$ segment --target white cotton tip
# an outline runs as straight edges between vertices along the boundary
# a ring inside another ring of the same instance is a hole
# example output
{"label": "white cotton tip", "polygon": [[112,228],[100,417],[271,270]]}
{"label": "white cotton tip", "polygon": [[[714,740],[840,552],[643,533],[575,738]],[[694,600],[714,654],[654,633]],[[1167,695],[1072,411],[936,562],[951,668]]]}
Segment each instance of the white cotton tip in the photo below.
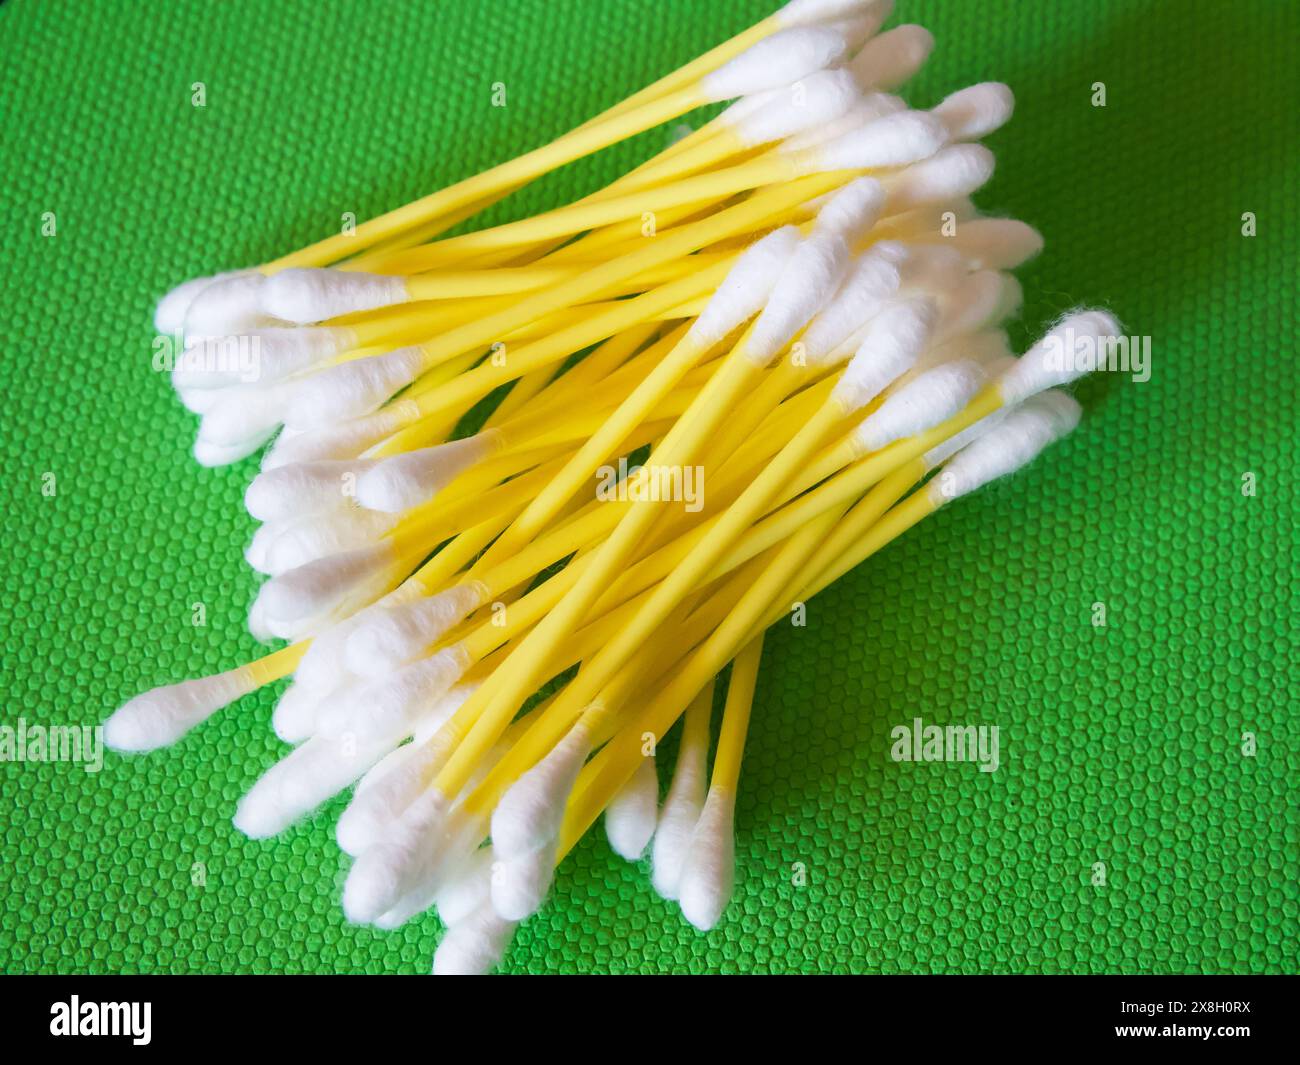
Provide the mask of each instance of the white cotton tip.
{"label": "white cotton tip", "polygon": [[932,344],[918,361],[916,371],[926,370],[954,360],[969,359],[984,367],[990,378],[1000,374],[1014,361],[1007,335],[1002,329],[985,329],[975,332],[951,337],[941,342]]}
{"label": "white cotton tip", "polygon": [[814,149],[860,130],[880,118],[907,110],[907,104],[900,97],[879,93],[872,93],[857,98],[844,114],[832,121],[821,124],[786,139],[777,149],[783,153],[797,153]]}
{"label": "white cotton tip", "polygon": [[[358,622],[367,612],[376,608],[376,603],[316,634],[294,673],[295,685],[322,698],[356,679],[345,669],[344,652],[348,636]],[[255,600],[254,607],[258,606],[259,600]]]}
{"label": "white cotton tip", "polygon": [[422,593],[417,584],[404,583],[380,599],[315,635],[294,674],[296,683],[325,695],[354,679],[345,667],[345,647],[351,633],[373,613],[391,606],[409,601]]}
{"label": "white cotton tip", "polygon": [[269,573],[266,564],[269,548],[274,539],[284,531],[285,526],[278,522],[259,525],[244,552],[244,557],[247,564],[257,572]]}
{"label": "white cotton tip", "polygon": [[948,246],[920,244],[908,246],[907,254],[901,263],[902,287],[907,290],[941,298],[952,288],[959,285],[967,275],[966,264],[959,252]]}
{"label": "white cotton tip", "polygon": [[240,334],[191,336],[172,373],[172,383],[177,390],[221,388],[236,385],[269,384],[314,368],[355,345],[353,334],[347,329],[322,327],[297,327],[258,330]]}
{"label": "white cotton tip", "polygon": [[[441,762],[425,746],[434,741],[434,750],[441,748],[451,749],[452,733],[440,737],[443,727],[464,704],[477,685],[461,683],[420,713],[413,734],[413,741],[396,749],[374,766],[358,783],[357,795],[383,782],[389,773],[396,773],[400,767],[419,765],[424,772],[432,767],[441,768]],[[413,791],[393,812],[393,817],[400,813],[418,793]]]}
{"label": "white cotton tip", "polygon": [[991,270],[981,270],[963,277],[958,284],[948,289],[941,299],[942,316],[937,332],[938,336],[945,339],[977,330],[1003,321],[1019,309],[1022,293],[1019,283],[1010,275]]}
{"label": "white cotton tip", "polygon": [[257,330],[270,323],[260,308],[259,293],[267,278],[258,271],[235,272],[203,287],[196,293],[186,309],[183,330],[185,334],[197,337],[235,335]]}
{"label": "white cotton tip", "polygon": [[347,460],[326,460],[285,465],[260,473],[250,484],[245,493],[244,504],[250,516],[264,522],[298,519],[308,514],[331,512],[353,504],[355,488],[363,474],[375,465],[375,460],[351,459]]}
{"label": "white cotton tip", "polygon": [[961,223],[975,218],[979,214],[970,198],[959,198],[927,204],[923,206],[897,212],[892,205],[899,176],[895,175],[881,180],[887,191],[886,211],[894,211],[881,220],[875,232],[878,239],[896,239],[910,242],[923,241],[947,246],[955,241],[950,235],[952,222]]}
{"label": "white cotton tip", "polygon": [[545,900],[554,876],[556,841],[552,840],[537,849],[509,860],[498,860],[491,879],[491,906],[501,918],[516,922],[523,921],[540,909]]}
{"label": "white cotton tip", "polygon": [[267,838],[279,833],[357,780],[365,771],[392,748],[392,743],[378,740],[313,736],[269,769],[240,800],[233,821],[236,828],[251,839]]}
{"label": "white cotton tip", "polygon": [[477,581],[453,586],[440,593],[387,609],[369,612],[348,638],[344,660],[348,670],[358,676],[375,677],[383,676],[417,658],[486,601],[489,593],[486,586]]}
{"label": "white cotton tip", "polygon": [[210,676],[159,687],[132,698],[109,717],[104,726],[104,741],[111,749],[127,752],[147,751],[172,744],[219,709],[254,690],[256,684],[242,668]]}
{"label": "white cotton tip", "polygon": [[1056,386],[1071,383],[1090,372],[1109,349],[1109,345],[1121,335],[1121,328],[1116,319],[1104,311],[1088,310],[1067,315],[1008,370],[999,380],[999,389],[1006,405],[1014,405],[1037,393]]}
{"label": "white cotton tip", "polygon": [[350,604],[368,601],[386,589],[396,561],[391,544],[385,542],[317,560],[274,577],[263,585],[257,597],[262,606],[266,625],[273,634],[283,639],[294,640],[313,633]]}
{"label": "white cotton tip", "polygon": [[501,434],[489,430],[466,438],[412,451],[375,461],[356,483],[357,500],[364,507],[383,512],[397,514],[428,501],[461,474],[497,452],[501,445]]}
{"label": "white cotton tip", "polygon": [[229,392],[235,390],[219,389],[185,389],[177,391],[177,397],[183,406],[192,413],[202,415],[218,405]]}
{"label": "white cotton tip", "polygon": [[492,842],[497,856],[505,862],[521,857],[554,841],[559,831],[566,801],[578,774],[591,748],[591,736],[587,725],[580,719],[548,754],[516,781],[501,798],[492,814],[491,825]]}
{"label": "white cotton tip", "polygon": [[[374,779],[369,776],[360,785],[336,825],[336,839],[343,852],[356,856],[381,841],[391,825],[397,822],[425,791],[429,782],[441,769],[451,752],[451,744],[436,736],[428,740],[416,740],[400,748],[373,769]],[[450,704],[461,689],[456,689],[439,703]]]}
{"label": "white cotton tip", "polygon": [[1019,314],[1024,304],[1024,288],[1014,275],[997,271],[986,271],[997,276],[999,284],[997,301],[988,315],[981,321],[988,325],[998,325]]}
{"label": "white cotton tip", "polygon": [[422,861],[399,901],[372,923],[380,930],[389,930],[397,928],[436,905],[439,896],[446,890],[448,883],[456,878],[472,859],[484,832],[480,824],[460,817],[444,829],[439,846]]}
{"label": "white cotton tip", "polygon": [[274,576],[324,557],[374,544],[396,524],[397,517],[358,508],[348,507],[337,511],[310,514],[297,521],[281,521],[261,527],[272,530],[277,534],[268,544],[259,571]]}
{"label": "white cotton tip", "polygon": [[886,180],[887,214],[894,214],[929,204],[942,202],[968,196],[984,185],[992,177],[995,167],[995,158],[987,148],[978,144],[949,145],[927,159],[913,165]]}
{"label": "white cotton tip", "polygon": [[295,683],[290,685],[280,697],[272,711],[272,727],[277,737],[286,743],[297,744],[313,735],[316,729],[317,716],[323,697],[319,691]]}
{"label": "white cotton tip", "polygon": [[848,245],[843,239],[832,234],[815,233],[795,247],[752,330],[747,347],[747,354],[756,364],[765,365],[788,344],[833,295],[846,274],[850,259]]}
{"label": "white cotton tip", "polygon": [[275,638],[265,620],[265,612],[259,601],[255,599],[249,610],[247,621],[247,629],[254,638],[263,643],[268,643]]}
{"label": "white cotton tip", "polygon": [[750,94],[788,86],[809,75],[837,64],[847,53],[847,43],[844,34],[831,27],[817,25],[779,31],[760,41],[699,81],[699,89],[707,100],[719,102]]}
{"label": "white cotton tip", "polygon": [[913,436],[940,424],[961,411],[985,383],[986,374],[980,365],[970,360],[961,360],[933,368],[919,375],[899,388],[862,422],[856,431],[856,439],[865,452],[876,451],[897,440]]}
{"label": "white cotton tip", "polygon": [[788,89],[775,91],[759,108],[725,112],[736,138],[747,147],[755,147],[783,140],[837,120],[848,112],[862,94],[850,73],[843,70],[821,70],[807,76]]}
{"label": "white cotton tip", "polygon": [[856,53],[879,29],[884,17],[877,17],[874,10],[869,9],[864,12],[845,19],[832,21],[828,25],[843,36],[846,43],[846,53]]}
{"label": "white cotton tip", "polygon": [[705,745],[687,745],[683,736],[683,745],[679,752],[672,782],[660,812],[653,843],[652,862],[652,886],[660,896],[668,900],[677,899],[681,874],[691,839],[705,802],[707,749]]}
{"label": "white cotton tip", "polygon": [[440,919],[449,927],[463,921],[485,904],[490,906],[490,884],[496,859],[491,845],[476,849],[446,877],[446,881],[437,892],[436,902]]}
{"label": "white cotton tip", "polygon": [[973,491],[1028,464],[1049,445],[1072,432],[1080,420],[1081,408],[1073,398],[1063,392],[1049,391],[1032,397],[1021,406],[1008,412],[1002,421],[958,452],[926,486],[932,500],[940,505]]}
{"label": "white cotton tip", "polygon": [[1045,243],[1040,233],[1030,225],[1016,219],[981,218],[959,223],[951,240],[953,245],[966,259],[972,269],[1012,270],[1040,253]]}
{"label": "white cotton tip", "polygon": [[840,19],[870,16],[877,20],[877,26],[888,18],[893,8],[893,0],[789,0],[773,17],[784,27],[802,26]]}
{"label": "white cotton tip", "polygon": [[182,332],[184,328],[186,315],[192,303],[203,290],[216,283],[250,271],[230,271],[211,276],[195,278],[182,283],[161,297],[155,309],[154,322],[157,333],[161,335],[170,335]]}
{"label": "white cotton tip", "polygon": [[790,86],[780,89],[773,89],[741,97],[733,101],[722,110],[716,120],[720,124],[734,129],[739,126],[744,119],[760,110],[789,90]]}
{"label": "white cotton tip", "polygon": [[192,448],[192,456],[202,467],[213,468],[233,464],[253,454],[263,446],[275,432],[273,428],[239,442],[228,444],[216,443],[207,439],[200,434],[196,439]]}
{"label": "white cotton tip", "polygon": [[856,262],[836,294],[811,322],[801,338],[806,358],[810,364],[818,365],[834,354],[880,310],[883,305],[897,293],[901,282],[899,262],[901,246],[889,243],[876,246]]}
{"label": "white cotton tip", "polygon": [[439,735],[444,724],[454,716],[478,687],[478,682],[463,682],[458,684],[420,715],[417,721],[414,736],[415,741],[422,743]]}
{"label": "white cotton tip", "polygon": [[391,408],[335,426],[320,427],[307,432],[284,429],[264,458],[261,467],[265,471],[299,462],[309,462],[354,459],[373,446],[403,427],[400,413]]}
{"label": "white cotton tip", "polygon": [[403,738],[414,730],[416,720],[428,707],[448,693],[470,664],[468,656],[461,646],[453,646],[406,666],[389,676],[345,689],[326,698],[319,712],[317,726],[319,735],[341,737],[349,735]]}
{"label": "white cotton tip", "polygon": [[435,904],[434,892],[422,881],[417,886],[407,891],[395,905],[371,922],[376,929],[384,931],[392,931],[402,926],[415,917],[430,910]]}
{"label": "white cotton tip", "polygon": [[175,360],[170,376],[171,385],[179,395],[192,397],[184,401],[188,407],[204,393],[244,385],[255,386],[260,378],[260,343],[250,338],[260,334],[254,333],[248,337],[219,335],[187,338],[184,347]]}
{"label": "white cotton tip", "polygon": [[940,466],[964,447],[985,435],[1003,421],[1010,412],[1009,408],[1001,407],[924,454],[923,461],[927,470],[933,470]]}
{"label": "white cotton tip", "polygon": [[895,0],[859,0],[853,10],[843,18],[851,23],[852,29],[845,33],[852,49],[857,49],[879,32],[880,28],[893,12]]}
{"label": "white cotton tip", "polygon": [[432,970],[434,975],[452,975],[457,976],[486,975],[500,963],[510,942],[518,923],[499,917],[490,903],[486,903],[467,916],[450,926],[435,951]]}
{"label": "white cotton tip", "polygon": [[890,90],[906,82],[920,70],[933,50],[935,42],[932,34],[920,25],[906,24],[890,30],[870,40],[847,66],[864,89]]}
{"label": "white cotton tip", "polygon": [[679,900],[683,914],[691,924],[701,931],[707,931],[715,926],[730,900],[734,884],[734,793],[716,787],[711,789],[702,813],[691,838],[679,885]]}
{"label": "white cotton tip", "polygon": [[606,834],[612,849],[620,856],[629,861],[637,861],[642,857],[654,834],[658,818],[659,787],[654,757],[644,757],[631,779],[614,797],[606,808],[604,819]]}
{"label": "white cotton tip", "polygon": [[1015,360],[1007,333],[1001,329],[987,329],[961,339],[966,349],[965,357],[973,358],[991,372],[996,366],[998,375],[1005,371]]}
{"label": "white cotton tip", "polygon": [[952,142],[976,141],[992,133],[1009,121],[1014,111],[1015,100],[1011,89],[1003,83],[987,82],[974,85],[949,95],[931,111],[945,124]]}
{"label": "white cotton tip", "polygon": [[846,411],[858,410],[882,393],[887,387],[913,367],[930,340],[937,316],[932,303],[925,299],[908,299],[886,305],[871,321],[864,332],[862,342],[835,386],[833,396]]}
{"label": "white cotton tip", "polygon": [[359,854],[346,880],[342,902],[345,915],[352,923],[371,923],[393,908],[429,865],[437,860],[439,847],[443,840],[448,810],[448,801],[435,790],[429,789],[405,810],[400,818],[388,826],[382,837]]}
{"label": "white cotton tip", "polygon": [[289,268],[272,275],[260,288],[260,304],[262,312],[270,317],[299,324],[318,322],[345,315],[403,303],[410,299],[405,278],[329,269],[305,268]]}
{"label": "white cotton tip", "polygon": [[202,416],[199,433],[200,437],[213,445],[224,446],[236,445],[251,438],[268,435],[280,427],[289,399],[289,390],[283,387],[260,388],[256,387],[222,389],[215,393],[219,398]]}
{"label": "white cotton tip", "polygon": [[909,165],[933,157],[947,142],[947,132],[942,122],[928,112],[902,111],[875,120],[860,128],[819,146],[809,152],[809,168],[823,171],[891,168]]}
{"label": "white cotton tip", "polygon": [[838,236],[851,245],[855,244],[872,228],[879,217],[885,201],[884,189],[876,180],[866,177],[861,177],[851,181],[829,197],[819,210],[814,221],[813,230],[814,235]]}
{"label": "white cotton tip", "polygon": [[422,369],[423,357],[419,348],[413,346],[384,354],[355,359],[326,368],[300,383],[285,411],[285,422],[293,428],[306,430],[369,414],[418,377]]}
{"label": "white cotton tip", "polygon": [[782,226],[751,245],[740,255],[691,328],[689,334],[693,342],[704,348],[711,347],[762,308],[801,240],[799,229],[794,226]]}

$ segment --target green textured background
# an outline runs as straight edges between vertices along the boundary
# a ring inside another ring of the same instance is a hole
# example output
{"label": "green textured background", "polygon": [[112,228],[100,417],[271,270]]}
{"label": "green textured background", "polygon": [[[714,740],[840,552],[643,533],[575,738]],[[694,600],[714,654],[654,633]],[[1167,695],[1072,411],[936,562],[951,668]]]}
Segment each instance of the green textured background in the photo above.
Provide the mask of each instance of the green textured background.
{"label": "green textured background", "polygon": [[[700,936],[594,837],[564,865],[547,908],[519,930],[506,971],[805,971],[1252,972],[1297,970],[1297,696],[1295,490],[1299,5],[1289,2],[900,0],[894,19],[928,25],[939,47],[907,95],[921,106],[972,80],[1005,79],[1019,96],[1016,120],[992,139],[1000,171],[978,202],[1041,227],[1048,251],[1021,274],[1027,296],[1019,340],[1071,305],[1101,302],[1153,342],[1153,378],[1143,385],[1115,376],[1082,386],[1083,428],[1030,471],[940,514],[811,604],[808,628],[774,634],[765,655],[738,813],[738,893],[721,926]],[[241,623],[256,582],[239,557],[252,528],[239,503],[255,461],[213,472],[187,456],[195,423],[149,366],[153,298],[182,278],[267,259],[336,229],[343,210],[364,218],[556,135],[772,10],[771,0],[489,0],[453,2],[12,2],[0,6],[0,385],[6,482],[0,623],[4,721],[97,722],[124,699],[155,684],[230,667],[258,650]],[[229,824],[236,799],[283,750],[267,727],[272,692],[235,705],[169,752],[108,762],[97,776],[73,766],[0,765],[0,971],[426,971],[440,928],[432,915],[389,934],[346,926],[336,903],[346,866],[330,836],[341,802],[273,842],[248,843]],[[992,776],[965,765],[893,765],[888,730],[918,714],[930,720],[1000,724],[1004,766]],[[577,195],[664,143],[657,132],[528,190],[510,209],[526,213]],[[495,81],[507,85],[508,108],[488,106]],[[1089,623],[1095,600],[1109,607],[1105,631]],[[1258,214],[1258,237],[1241,236],[1242,212]],[[194,81],[207,83],[207,108],[189,104]],[[1095,81],[1107,83],[1108,107],[1089,105]],[[1257,757],[1240,754],[1242,732],[1258,735]],[[40,236],[45,211],[57,214],[57,237]],[[196,601],[208,604],[207,627],[190,625]],[[1107,886],[1089,884],[1093,863],[1107,864]],[[39,491],[47,470],[58,477],[54,499]],[[1240,492],[1245,471],[1258,477],[1254,499]]]}

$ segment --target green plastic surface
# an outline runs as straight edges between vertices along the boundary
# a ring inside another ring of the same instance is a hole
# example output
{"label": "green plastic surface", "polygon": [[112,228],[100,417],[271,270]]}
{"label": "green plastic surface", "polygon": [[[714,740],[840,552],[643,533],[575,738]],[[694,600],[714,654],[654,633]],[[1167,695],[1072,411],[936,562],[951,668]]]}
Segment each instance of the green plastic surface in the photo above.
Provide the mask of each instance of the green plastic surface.
{"label": "green plastic surface", "polygon": [[[894,18],[931,28],[939,45],[907,97],[923,107],[971,81],[1003,79],[1018,93],[1017,117],[991,140],[1000,168],[978,204],[1038,225],[1048,249],[1024,271],[1023,342],[1071,305],[1104,304],[1153,344],[1150,381],[1109,374],[1077,389],[1087,411],[1080,430],[1032,468],[931,519],[810,604],[806,628],[783,626],[767,641],[738,808],[736,897],[717,930],[701,936],[594,832],[562,867],[547,907],[521,927],[502,968],[509,972],[1294,972],[1297,960],[1297,642],[1295,490],[1299,5],[1285,1],[901,0]],[[363,219],[550,139],[765,15],[765,0],[513,0],[382,3],[14,0],[0,8],[0,397],[6,480],[0,655],[4,676],[3,723],[94,724],[141,689],[234,666],[258,652],[242,621],[257,582],[240,557],[253,527],[239,503],[256,461],[205,471],[187,456],[195,424],[150,365],[154,298],[183,278],[266,260],[336,230],[344,211]],[[229,823],[237,799],[284,750],[267,725],[274,691],[240,701],[172,749],[143,757],[108,756],[99,774],[71,764],[0,763],[0,971],[425,972],[441,927],[431,914],[392,934],[347,926],[337,902],[347,864],[331,838],[342,800],[272,842],[247,842]],[[1001,769],[890,761],[891,728],[913,719],[1001,726]],[[493,215],[525,214],[577,197],[664,144],[660,130],[537,184]],[[507,107],[491,107],[494,82],[505,84]],[[1243,237],[1243,212],[1256,215],[1258,236]]]}

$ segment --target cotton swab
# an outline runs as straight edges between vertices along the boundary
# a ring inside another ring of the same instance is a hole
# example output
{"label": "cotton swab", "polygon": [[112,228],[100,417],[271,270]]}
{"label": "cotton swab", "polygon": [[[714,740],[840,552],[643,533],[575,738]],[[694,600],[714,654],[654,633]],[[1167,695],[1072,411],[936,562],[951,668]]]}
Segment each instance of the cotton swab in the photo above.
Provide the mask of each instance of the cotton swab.
{"label": "cotton swab", "polygon": [[1107,322],[1103,320],[1089,320],[1093,326],[1100,326],[1100,328],[1114,328],[1113,322]]}
{"label": "cotton swab", "polygon": [[268,264],[267,272],[291,266],[318,265],[357,251],[482,198],[525,183],[569,162],[707,104],[786,85],[838,59],[844,42],[814,26],[787,29],[780,40],[761,39],[700,79],[694,85],[682,87],[571,132],[555,142],[360,225],[349,235],[330,237],[302,251]]}
{"label": "cotton swab", "polygon": [[[893,520],[873,525],[867,535],[800,594],[802,600],[861,561],[958,493],[955,489],[967,484],[975,486],[1030,460],[1050,442],[1069,431],[1078,414],[1072,417],[1070,404],[1054,398],[1044,401],[1049,410],[1028,410],[1019,423],[1006,430],[1011,415],[977,442],[982,445],[969,472],[952,480],[953,489],[928,491],[913,495]],[[721,628],[691,664],[669,687],[662,690],[627,729],[627,733],[662,735],[680,712],[680,694],[695,685],[694,677],[720,665],[744,639],[742,630],[763,612],[763,590],[748,597],[749,606],[737,606],[730,617],[736,636],[729,638]],[[626,741],[604,748],[583,772],[574,790],[559,847],[561,856],[584,831],[609,797],[631,773],[635,757],[630,757]],[[899,494],[907,490],[905,481],[894,490]],[[886,505],[891,491],[880,494]]]}
{"label": "cotton swab", "polygon": [[738,655],[733,665],[708,795],[688,845],[678,887],[683,915],[698,929],[707,931],[716,924],[730,898],[734,874],[734,847],[733,824],[736,792],[745,740],[748,730],[763,642],[761,632]]}
{"label": "cotton swab", "polygon": [[[747,489],[687,557],[657,587],[632,624],[614,637],[574,680],[556,704],[557,721],[562,713],[561,707],[579,707],[592,696],[636,650],[651,629],[663,621],[668,613],[721,556],[731,541],[753,521],[799,465],[808,459],[837,423],[857,407],[869,402],[887,382],[905,370],[910,360],[914,360],[924,342],[924,326],[918,320],[914,333],[905,333],[900,327],[857,355],[831,399]],[[591,575],[586,573],[579,584]]]}
{"label": "cotton swab", "polygon": [[711,680],[695,696],[686,710],[674,775],[660,814],[654,838],[652,883],[656,891],[666,899],[676,899],[682,869],[689,846],[689,842],[702,810],[706,794],[709,724],[713,706],[714,686]]}
{"label": "cotton swab", "polygon": [[[919,112],[891,92],[924,63],[935,42],[917,25],[876,34],[892,3],[796,0],[779,13],[552,143],[360,226],[360,237],[332,238],[255,269],[183,284],[158,305],[157,326],[186,336],[173,380],[182,403],[201,417],[193,453],[203,464],[231,463],[273,441],[246,496],[246,510],[264,523],[245,550],[248,563],[269,577],[249,610],[249,630],[298,642],[217,676],[165,686],[128,701],[107,723],[109,745],[137,751],[168,744],[247,692],[292,675],[271,716],[275,733],[298,747],[266,771],[238,804],[235,826],[254,839],[274,834],[356,783],[336,835],[354,861],[342,898],[348,919],[392,929],[434,906],[448,927],[434,960],[435,973],[485,972],[502,958],[517,924],[542,905],[560,860],[603,812],[610,846],[629,862],[650,854],[652,885],[701,930],[719,921],[731,892],[734,802],[764,632],[794,599],[805,599],[953,499],[1021,466],[1078,422],[1078,405],[1052,388],[1079,376],[1053,356],[1065,344],[1115,335],[1119,325],[1102,311],[1070,315],[1018,360],[1000,327],[1021,305],[1013,269],[1043,247],[1037,231],[1013,219],[982,218],[968,198],[992,176],[993,156],[978,142],[1010,119],[1015,99],[1000,83],[972,85]],[[578,202],[447,239],[445,231],[545,173],[709,101],[733,101],[699,130]],[[698,506],[665,506],[642,496],[659,471],[697,467],[709,475]],[[661,811],[654,746],[684,712],[678,762]],[[732,661],[713,773],[705,794],[713,679]],[[458,426],[489,395],[496,406],[474,432]],[[604,483],[605,469],[649,452],[641,467]],[[640,231],[645,211],[656,216],[653,240]]]}
{"label": "cotton swab", "polygon": [[612,849],[627,861],[640,860],[654,834],[658,816],[659,785],[654,754],[647,754],[633,776],[624,787],[611,801],[605,812],[605,830]]}
{"label": "cotton swab", "polygon": [[[689,423],[690,430],[676,438],[671,433],[652,454],[648,462],[672,466],[692,456],[706,435],[719,422],[729,400],[736,398],[765,362],[803,326],[838,281],[842,268],[832,265],[843,258],[833,242],[823,245],[800,245],[811,249],[806,258],[813,282],[791,285],[784,294],[778,289],[756,322],[749,343],[757,358],[733,352],[721,371],[704,388],[695,406],[703,416]],[[615,569],[624,563],[654,515],[650,512],[631,510],[597,552],[596,560],[567,595],[520,645],[518,667],[440,774],[435,786],[445,794],[458,789],[472,760],[498,735],[513,707],[538,679],[543,664],[557,643],[592,603]],[[688,411],[674,428],[680,429],[692,412]]]}

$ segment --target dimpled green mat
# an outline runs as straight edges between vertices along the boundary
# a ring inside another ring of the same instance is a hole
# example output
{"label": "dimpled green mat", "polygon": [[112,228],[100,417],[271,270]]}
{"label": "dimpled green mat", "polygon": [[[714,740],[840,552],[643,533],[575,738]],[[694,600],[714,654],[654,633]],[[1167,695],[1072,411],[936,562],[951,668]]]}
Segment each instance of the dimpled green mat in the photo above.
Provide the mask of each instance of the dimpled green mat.
{"label": "dimpled green mat", "polygon": [[[1106,373],[1076,389],[1087,411],[1080,430],[1025,472],[940,512],[809,604],[806,627],[780,626],[768,639],[738,802],[736,895],[718,928],[700,935],[594,832],[563,865],[546,908],[518,929],[504,972],[1294,972],[1297,954],[1295,426],[1300,4],[1285,2],[900,0],[890,24],[918,21],[936,34],[936,53],[905,94],[922,107],[975,80],[1004,79],[1019,96],[1015,120],[990,140],[1000,167],[978,204],[1040,226],[1048,249],[1019,274],[1027,292],[1018,345],[1075,304],[1104,304],[1151,344],[1150,380]],[[254,527],[240,503],[257,461],[206,471],[188,457],[195,423],[150,364],[154,299],[183,278],[267,260],[337,230],[344,211],[364,219],[548,140],[771,12],[772,0],[471,0],[388,3],[14,0],[0,7],[0,154],[5,595],[0,610],[4,724],[94,724],[141,689],[234,666],[260,651],[242,624],[257,581],[240,557]],[[237,799],[285,750],[268,727],[276,687],[235,703],[172,749],[130,759],[108,753],[98,774],[76,764],[0,763],[0,971],[426,972],[441,929],[431,913],[390,934],[346,925],[337,902],[347,866],[331,836],[343,799],[273,841],[247,842],[229,822]],[[1000,767],[892,761],[892,729],[914,720],[1000,727]],[[619,174],[666,143],[659,130],[545,180],[493,212],[497,220],[567,202]]]}

